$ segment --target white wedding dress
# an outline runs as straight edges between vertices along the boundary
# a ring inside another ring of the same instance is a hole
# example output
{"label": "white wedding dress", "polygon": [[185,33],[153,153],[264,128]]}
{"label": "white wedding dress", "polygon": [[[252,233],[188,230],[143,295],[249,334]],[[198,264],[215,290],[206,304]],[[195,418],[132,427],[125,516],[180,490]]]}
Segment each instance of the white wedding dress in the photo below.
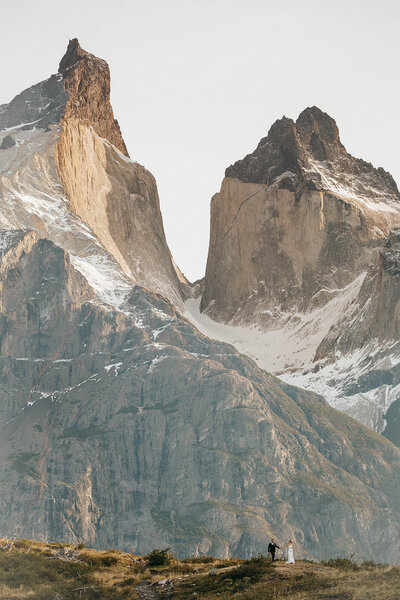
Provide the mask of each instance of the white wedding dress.
{"label": "white wedding dress", "polygon": [[286,561],[288,564],[292,564],[295,563],[294,556],[293,546],[294,545],[290,544],[288,546],[288,560]]}

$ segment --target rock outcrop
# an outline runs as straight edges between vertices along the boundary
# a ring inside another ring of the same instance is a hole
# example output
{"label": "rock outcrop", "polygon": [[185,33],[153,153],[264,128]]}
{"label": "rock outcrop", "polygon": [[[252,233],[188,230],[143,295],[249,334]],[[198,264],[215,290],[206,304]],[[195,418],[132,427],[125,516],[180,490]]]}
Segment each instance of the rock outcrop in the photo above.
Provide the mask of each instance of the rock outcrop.
{"label": "rock outcrop", "polygon": [[98,136],[107,140],[125,155],[129,156],[117,121],[114,117],[110,101],[110,71],[107,63],[82,49],[77,39],[72,39],[69,43],[67,50],[59,65],[59,73],[63,76],[64,88],[68,96],[63,115],[63,122],[64,128],[75,119],[81,123],[93,128]]}
{"label": "rock outcrop", "polygon": [[[376,377],[370,377],[377,385],[365,393],[353,383],[360,377],[368,379],[368,374],[380,369],[387,345],[392,346],[391,357],[395,364],[399,364],[399,355],[392,350],[399,341],[399,325],[396,305],[398,294],[389,266],[391,253],[385,245],[392,229],[400,226],[400,194],[390,174],[348,154],[341,142],[335,121],[315,106],[302,112],[296,122],[284,117],[275,123],[253,153],[228,168],[219,193],[212,198],[210,242],[201,310],[216,321],[239,327],[236,339],[241,350],[251,353],[263,367],[295,383],[323,393],[332,403],[380,431],[384,428],[383,414],[397,395]],[[227,328],[227,338],[220,327],[220,339],[232,339],[233,335]],[[251,336],[243,327],[256,327]],[[351,397],[343,391],[352,389]],[[257,348],[252,340],[259,338]]]}
{"label": "rock outcrop", "polygon": [[382,549],[381,560],[400,561],[399,536],[400,450],[387,440],[330,407],[320,396],[288,385],[260,370],[253,361],[237,353],[233,347],[204,337],[164,299],[136,285],[119,310],[101,305],[61,248],[29,231],[2,233],[2,291],[0,345],[1,390],[0,457],[0,529],[5,535],[32,536],[49,540],[83,541],[100,548],[114,546],[143,553],[170,544],[179,556],[194,553],[249,556],[265,549],[266,539],[295,537],[302,555],[326,557],[355,551],[361,558],[372,558],[371,538]]}
{"label": "rock outcrop", "polygon": [[332,289],[345,287],[367,268],[378,254],[378,247],[394,226],[400,225],[400,195],[392,177],[382,169],[374,169],[371,165],[348,154],[341,143],[336,123],[326,114],[315,107],[303,111],[296,122],[286,118],[276,122],[252,154],[228,168],[220,192],[212,198],[210,244],[201,308],[211,316],[224,321],[245,322],[247,317],[257,318],[261,325],[269,318],[268,310],[285,312],[296,308],[301,311],[326,303]]}

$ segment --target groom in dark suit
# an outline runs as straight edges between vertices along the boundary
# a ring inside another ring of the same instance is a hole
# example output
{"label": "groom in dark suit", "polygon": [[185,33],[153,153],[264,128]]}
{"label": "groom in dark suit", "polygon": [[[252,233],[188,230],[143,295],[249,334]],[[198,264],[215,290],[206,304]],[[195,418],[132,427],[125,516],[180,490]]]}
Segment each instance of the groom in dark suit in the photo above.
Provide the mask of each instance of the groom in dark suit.
{"label": "groom in dark suit", "polygon": [[271,541],[268,546],[268,553],[271,554],[272,559],[272,563],[275,559],[275,553],[277,548],[280,549],[280,547],[276,544],[274,539],[272,537]]}

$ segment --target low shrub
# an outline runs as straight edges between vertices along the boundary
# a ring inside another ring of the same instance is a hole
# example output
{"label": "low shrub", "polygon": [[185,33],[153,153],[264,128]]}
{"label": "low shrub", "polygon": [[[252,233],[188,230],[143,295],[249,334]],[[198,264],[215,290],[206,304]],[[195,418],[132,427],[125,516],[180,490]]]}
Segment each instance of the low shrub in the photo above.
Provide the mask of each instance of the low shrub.
{"label": "low shrub", "polygon": [[258,557],[247,560],[240,566],[233,570],[229,571],[229,577],[233,580],[241,580],[245,578],[253,583],[259,581],[266,571],[270,569],[272,565],[272,562],[268,560],[266,556],[260,555]]}
{"label": "low shrub", "polygon": [[382,563],[378,563],[372,560],[367,560],[369,561],[364,561],[361,565],[361,567],[366,568],[367,570],[371,569],[382,568],[384,565]]}
{"label": "low shrub", "polygon": [[171,548],[169,547],[164,549],[155,549],[144,557],[148,562],[148,567],[159,566],[166,566],[170,565],[173,557],[171,552]]}
{"label": "low shrub", "polygon": [[28,539],[20,539],[22,540],[17,540],[15,541],[13,546],[15,549],[22,550],[26,549],[27,551],[32,545],[32,541]]}
{"label": "low shrub", "polygon": [[135,578],[131,577],[128,578],[123,580],[124,581],[114,583],[113,585],[116,587],[130,587],[136,585],[137,581]]}

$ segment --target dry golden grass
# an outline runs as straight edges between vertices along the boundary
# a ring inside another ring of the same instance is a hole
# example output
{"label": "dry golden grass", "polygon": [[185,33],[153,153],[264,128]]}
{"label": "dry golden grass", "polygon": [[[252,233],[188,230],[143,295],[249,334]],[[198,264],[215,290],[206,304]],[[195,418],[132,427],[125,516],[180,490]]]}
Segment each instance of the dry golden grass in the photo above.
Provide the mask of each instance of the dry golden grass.
{"label": "dry golden grass", "polygon": [[17,588],[9,587],[5,585],[0,585],[0,598],[31,598],[34,596],[34,592],[28,589],[21,585]]}
{"label": "dry golden grass", "polygon": [[[63,544],[33,542],[29,540],[17,540],[12,548],[0,551],[0,599],[52,600],[57,597],[66,600],[101,598],[103,600],[139,600],[136,585],[143,579],[154,582],[164,579],[174,580],[174,591],[172,599],[183,600],[188,598],[208,600],[313,600],[368,600],[372,598],[383,598],[387,600],[400,600],[400,567],[369,564],[357,565],[346,559],[339,559],[322,563],[299,561],[292,566],[277,560],[273,565],[264,557],[246,561],[234,559],[224,561],[205,556],[204,563],[199,557],[182,560],[172,559],[171,564],[150,569],[140,557],[133,557],[126,553],[115,550],[101,551]],[[75,561],[61,560],[60,557],[72,557]],[[5,545],[5,541],[0,539],[0,547]],[[161,586],[155,586],[156,591],[161,591]]]}
{"label": "dry golden grass", "polygon": [[263,559],[247,563],[243,562],[242,567],[235,571],[218,573],[204,578],[193,578],[189,581],[181,582],[175,586],[175,593],[173,597],[177,600],[182,600],[196,594],[193,598],[208,600],[227,600],[233,598],[237,600],[368,600],[374,598],[383,598],[387,600],[400,600],[400,568],[391,566],[367,565],[356,566],[348,561],[338,566],[300,561],[291,566],[279,561],[272,565]]}

